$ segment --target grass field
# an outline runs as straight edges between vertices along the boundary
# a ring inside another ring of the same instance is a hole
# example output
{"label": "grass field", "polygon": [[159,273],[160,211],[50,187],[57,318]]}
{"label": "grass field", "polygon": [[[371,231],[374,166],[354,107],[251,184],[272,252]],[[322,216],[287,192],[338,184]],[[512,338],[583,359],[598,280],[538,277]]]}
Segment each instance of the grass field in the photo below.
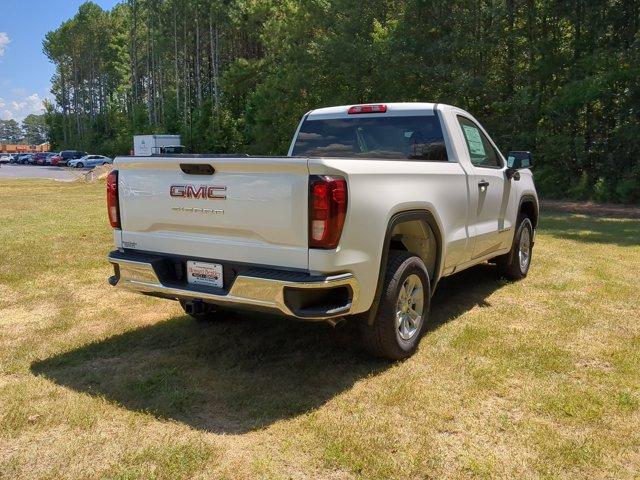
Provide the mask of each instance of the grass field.
{"label": "grass field", "polygon": [[355,332],[346,324],[335,328],[255,315],[238,314],[215,324],[201,325],[183,315],[176,303],[115,291],[105,284],[111,269],[104,258],[111,246],[102,185],[65,184],[48,181],[2,181],[0,191],[0,478],[218,479],[485,478],[640,478],[640,221],[604,219],[546,213],[542,221],[529,278],[514,284],[499,279],[490,265],[473,268],[444,282],[434,298],[430,329],[415,356],[404,363],[390,364],[370,359],[355,346]]}

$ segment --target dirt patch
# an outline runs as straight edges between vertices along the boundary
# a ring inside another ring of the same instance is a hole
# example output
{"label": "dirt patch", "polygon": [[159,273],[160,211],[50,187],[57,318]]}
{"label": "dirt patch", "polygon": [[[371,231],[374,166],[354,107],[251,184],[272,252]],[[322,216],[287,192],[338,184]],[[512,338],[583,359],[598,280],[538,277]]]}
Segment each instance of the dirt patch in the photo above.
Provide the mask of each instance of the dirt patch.
{"label": "dirt patch", "polygon": [[599,216],[617,218],[640,219],[640,206],[633,206],[614,204],[604,204],[591,202],[581,201],[545,200],[541,200],[540,205],[541,209],[547,211],[557,211],[595,216]]}
{"label": "dirt patch", "polygon": [[96,167],[93,169],[88,171],[84,170],[68,169],[70,175],[68,178],[56,179],[56,181],[65,182],[75,182],[94,183],[98,181],[103,180],[108,176],[109,172],[113,169],[113,165],[109,164]]}
{"label": "dirt patch", "polygon": [[112,164],[105,165],[99,166],[87,172],[84,172],[80,177],[80,179],[86,182],[91,183],[101,180],[103,180],[106,178],[113,168]]}

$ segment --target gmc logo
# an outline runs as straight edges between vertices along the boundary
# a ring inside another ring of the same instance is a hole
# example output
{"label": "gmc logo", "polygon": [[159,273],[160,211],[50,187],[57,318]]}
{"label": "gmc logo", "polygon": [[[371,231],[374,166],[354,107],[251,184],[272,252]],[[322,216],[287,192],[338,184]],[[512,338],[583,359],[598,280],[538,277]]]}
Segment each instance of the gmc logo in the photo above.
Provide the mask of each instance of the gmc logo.
{"label": "gmc logo", "polygon": [[226,192],[227,188],[226,186],[209,186],[203,185],[199,186],[189,185],[172,185],[170,188],[170,193],[171,197],[186,198],[204,199],[221,200],[226,199],[226,194],[221,192]]}

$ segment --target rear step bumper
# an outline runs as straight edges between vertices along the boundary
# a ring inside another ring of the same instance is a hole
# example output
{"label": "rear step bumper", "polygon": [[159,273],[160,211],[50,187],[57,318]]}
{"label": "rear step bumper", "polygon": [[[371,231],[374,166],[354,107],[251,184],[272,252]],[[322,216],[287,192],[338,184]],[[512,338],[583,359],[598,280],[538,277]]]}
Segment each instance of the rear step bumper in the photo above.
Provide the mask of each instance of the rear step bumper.
{"label": "rear step bumper", "polygon": [[308,320],[325,320],[349,314],[358,297],[359,291],[358,283],[352,273],[322,276],[272,269],[250,267],[240,268],[227,289],[220,289],[191,285],[183,281],[161,279],[164,275],[157,273],[166,271],[165,261],[177,262],[175,258],[160,255],[131,252],[114,251],[107,256],[114,269],[114,275],[107,279],[112,286],[148,295],[178,300],[198,301],[243,309],[261,309],[275,311],[288,316]]}

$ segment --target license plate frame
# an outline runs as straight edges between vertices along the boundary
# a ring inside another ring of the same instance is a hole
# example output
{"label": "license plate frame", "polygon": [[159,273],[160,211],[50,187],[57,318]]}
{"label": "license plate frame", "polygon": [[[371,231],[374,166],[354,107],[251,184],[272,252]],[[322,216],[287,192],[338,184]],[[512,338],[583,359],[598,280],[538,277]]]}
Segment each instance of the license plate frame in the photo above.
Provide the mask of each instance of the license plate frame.
{"label": "license plate frame", "polygon": [[187,280],[188,284],[218,288],[223,288],[224,282],[224,277],[223,266],[220,264],[208,262],[194,261],[187,261]]}

